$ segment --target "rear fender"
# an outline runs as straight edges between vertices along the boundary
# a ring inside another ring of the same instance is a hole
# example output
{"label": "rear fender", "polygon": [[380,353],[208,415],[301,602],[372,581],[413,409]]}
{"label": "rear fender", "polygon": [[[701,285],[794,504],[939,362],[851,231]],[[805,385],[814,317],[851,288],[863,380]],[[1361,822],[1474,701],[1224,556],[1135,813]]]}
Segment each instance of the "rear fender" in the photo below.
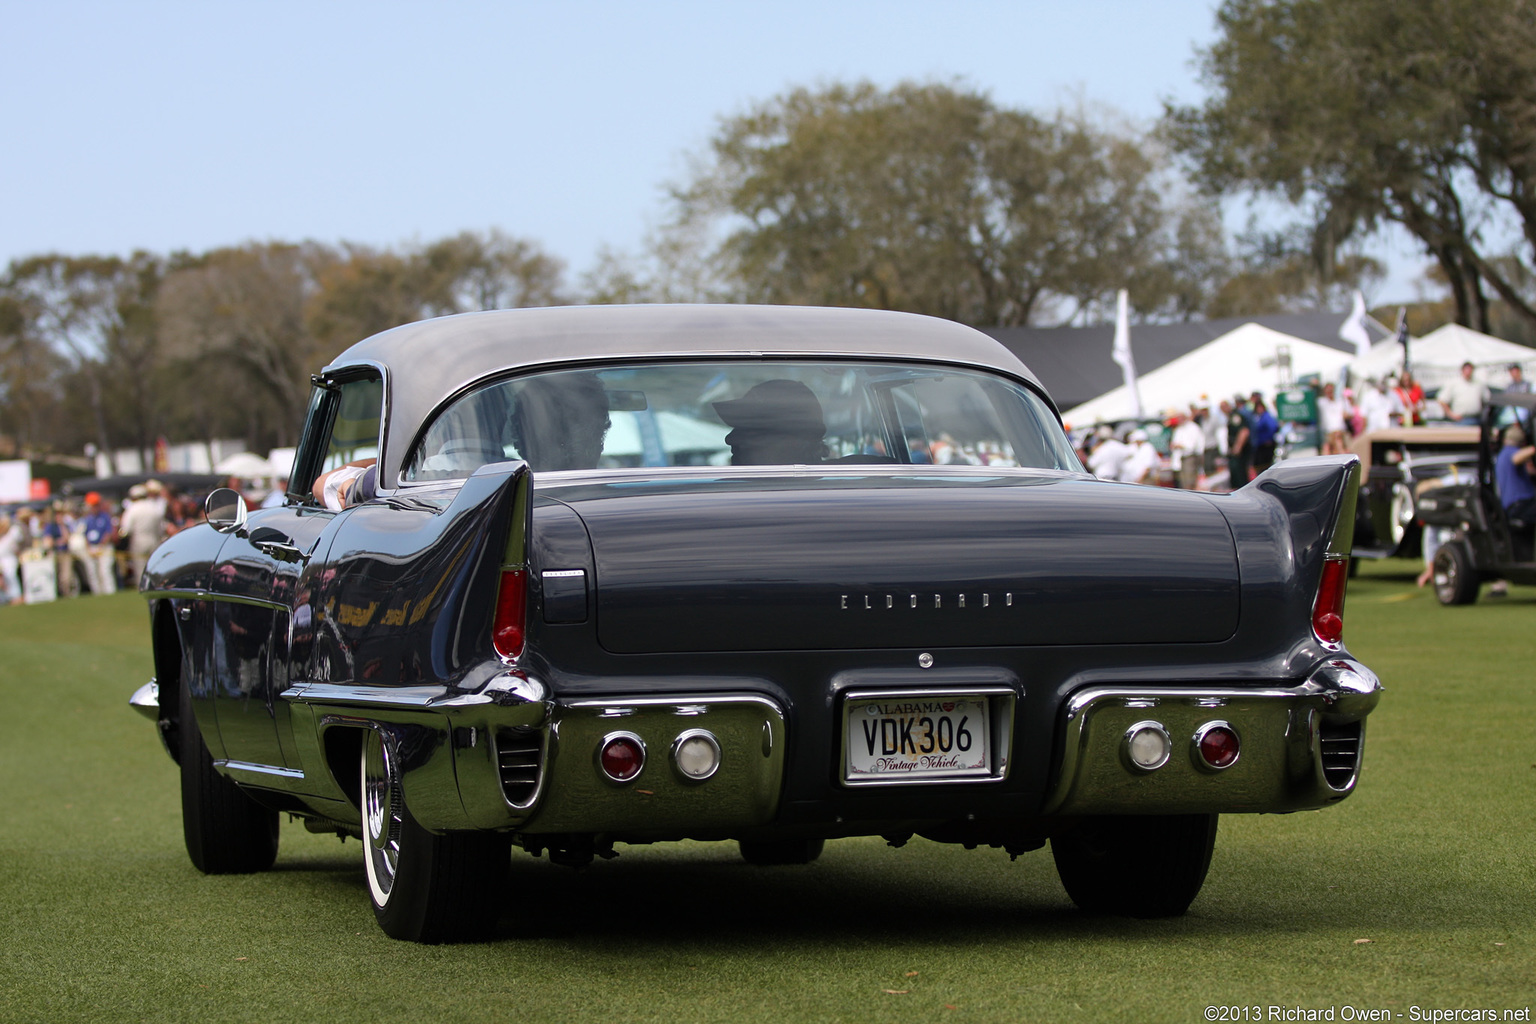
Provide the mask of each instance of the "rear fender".
{"label": "rear fender", "polygon": [[384,500],[356,506],[339,517],[326,563],[309,565],[305,574],[312,586],[315,647],[309,681],[392,687],[458,684],[475,666],[495,657],[491,642],[491,627],[500,572],[511,550],[524,550],[530,522],[528,464],[517,461],[487,465],[468,478],[445,510]]}
{"label": "rear fender", "polygon": [[[1325,653],[1312,644],[1311,614],[1327,559],[1348,557],[1351,552],[1361,463],[1355,455],[1290,459],[1274,466],[1245,487],[1225,498],[1214,498],[1228,519],[1237,547],[1242,582],[1243,632],[1254,647],[1284,657],[1297,637],[1308,637],[1307,646],[1315,656]],[[1277,665],[1282,672],[1294,671]]]}

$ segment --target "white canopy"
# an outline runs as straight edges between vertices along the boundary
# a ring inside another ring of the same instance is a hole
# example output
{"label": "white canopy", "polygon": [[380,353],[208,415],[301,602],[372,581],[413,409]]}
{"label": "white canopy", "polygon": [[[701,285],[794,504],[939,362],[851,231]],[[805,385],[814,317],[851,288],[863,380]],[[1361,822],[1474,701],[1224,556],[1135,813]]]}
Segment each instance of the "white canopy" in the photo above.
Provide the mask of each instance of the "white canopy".
{"label": "white canopy", "polygon": [[274,478],[281,479],[286,479],[290,477],[296,456],[296,448],[292,447],[273,448],[268,452],[267,461]]}
{"label": "white canopy", "polygon": [[[1221,399],[1258,390],[1271,394],[1280,386],[1281,360],[1288,355],[1291,378],[1317,373],[1325,379],[1334,378],[1353,357],[1344,351],[1289,335],[1249,322],[1137,379],[1143,408],[1149,416],[1170,410],[1184,412],[1204,395],[1213,408]],[[1133,416],[1132,398],[1123,386],[1062,413],[1065,421],[1074,426],[1128,419]],[[1134,351],[1134,329],[1130,340]]]}
{"label": "white canopy", "polygon": [[267,460],[249,451],[233,454],[222,459],[213,467],[216,473],[248,479],[267,478],[273,476],[273,469]]}
{"label": "white canopy", "polygon": [[[1469,361],[1478,369],[1478,377],[1497,388],[1508,381],[1507,366],[1521,362],[1528,376],[1536,367],[1536,350],[1493,337],[1451,322],[1418,339],[1410,339],[1410,354],[1414,375],[1427,388],[1438,387],[1459,373],[1460,365]],[[1378,377],[1400,371],[1402,364],[1402,347],[1395,340],[1389,339],[1375,345],[1368,354],[1350,363],[1350,372],[1361,377]]]}

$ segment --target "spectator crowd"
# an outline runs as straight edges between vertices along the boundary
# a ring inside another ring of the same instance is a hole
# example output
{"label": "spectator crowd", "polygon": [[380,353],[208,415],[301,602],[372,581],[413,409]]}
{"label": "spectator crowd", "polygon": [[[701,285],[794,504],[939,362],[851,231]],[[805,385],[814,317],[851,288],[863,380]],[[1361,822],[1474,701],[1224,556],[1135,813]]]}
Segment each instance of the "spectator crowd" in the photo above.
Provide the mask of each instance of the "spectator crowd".
{"label": "spectator crowd", "polygon": [[23,505],[0,515],[0,600],[12,604],[91,594],[107,594],[137,587],[151,553],[167,537],[203,520],[201,496],[173,493],[155,479],[133,486],[120,502],[110,502],[94,491],[79,499],[60,499],[40,508]]}
{"label": "spectator crowd", "polygon": [[[1087,468],[1098,477],[1134,483],[1170,485],[1186,489],[1227,490],[1239,488],[1274,464],[1283,443],[1298,436],[1296,427],[1313,425],[1280,421],[1260,390],[1220,401],[1213,410],[1205,395],[1182,410],[1154,419],[1102,425],[1080,437],[1079,451]],[[1357,390],[1327,382],[1315,390],[1316,450],[1322,454],[1344,454],[1356,436],[1380,430],[1431,423],[1475,424],[1490,393],[1490,385],[1478,379],[1474,364],[1463,363],[1457,376],[1429,396],[1409,372],[1364,381]],[[1510,364],[1504,391],[1531,392],[1519,364]]]}

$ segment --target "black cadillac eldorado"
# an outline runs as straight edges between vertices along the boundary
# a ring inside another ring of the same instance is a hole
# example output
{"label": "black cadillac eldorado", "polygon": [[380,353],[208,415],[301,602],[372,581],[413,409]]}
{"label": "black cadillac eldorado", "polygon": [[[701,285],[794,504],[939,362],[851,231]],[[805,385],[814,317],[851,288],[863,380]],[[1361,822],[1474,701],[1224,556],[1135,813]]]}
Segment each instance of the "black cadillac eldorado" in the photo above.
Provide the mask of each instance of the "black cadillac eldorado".
{"label": "black cadillac eldorado", "polygon": [[[285,506],[250,510],[233,491],[209,496],[209,524],[181,532],[158,549],[140,586],[150,608],[156,678],[133,695],[180,765],[185,839],[193,864],[208,873],[264,871],[276,858],[279,814],[297,815],[310,830],[360,838],[375,915],[390,936],[432,942],[493,935],[511,846],[578,866],[623,844],[733,839],[755,864],[808,863],[835,837],[878,836],[1051,852],[1068,894],[1084,910],[1145,916],[1182,914],[1204,883],[1220,814],[1316,809],[1348,797],[1360,775],[1365,723],[1381,687],[1342,645],[1342,614],[1360,465],[1351,455],[1283,462],[1230,496],[1096,481],[1079,466],[1052,401],[1026,367],[984,334],[943,320],[866,310],[736,306],[553,307],[469,314],[405,325],[355,344],[317,375]],[[374,461],[346,502],[326,501],[325,475]]]}

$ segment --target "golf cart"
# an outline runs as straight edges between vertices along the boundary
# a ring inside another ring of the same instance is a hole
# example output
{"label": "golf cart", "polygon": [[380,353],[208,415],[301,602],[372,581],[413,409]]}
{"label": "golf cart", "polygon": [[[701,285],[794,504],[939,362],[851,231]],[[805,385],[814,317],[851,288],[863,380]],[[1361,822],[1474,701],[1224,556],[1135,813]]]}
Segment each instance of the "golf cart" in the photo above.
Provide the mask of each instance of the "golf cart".
{"label": "golf cart", "polygon": [[1352,555],[1356,559],[1419,558],[1422,548],[1415,496],[1427,483],[1461,471],[1469,474],[1478,461],[1479,429],[1473,426],[1439,424],[1432,426],[1391,427],[1360,435],[1350,444],[1350,451],[1361,458],[1362,474]]}
{"label": "golf cart", "polygon": [[1508,520],[1495,483],[1495,461],[1501,446],[1500,431],[1517,416],[1529,423],[1536,412],[1536,394],[1495,392],[1481,412],[1476,481],[1426,490],[1417,497],[1418,518],[1427,526],[1448,528],[1453,531],[1434,554],[1433,583],[1437,599],[1444,605],[1470,604],[1477,599],[1481,582],[1501,579],[1522,584],[1536,584],[1536,555],[1532,551],[1536,524]]}

